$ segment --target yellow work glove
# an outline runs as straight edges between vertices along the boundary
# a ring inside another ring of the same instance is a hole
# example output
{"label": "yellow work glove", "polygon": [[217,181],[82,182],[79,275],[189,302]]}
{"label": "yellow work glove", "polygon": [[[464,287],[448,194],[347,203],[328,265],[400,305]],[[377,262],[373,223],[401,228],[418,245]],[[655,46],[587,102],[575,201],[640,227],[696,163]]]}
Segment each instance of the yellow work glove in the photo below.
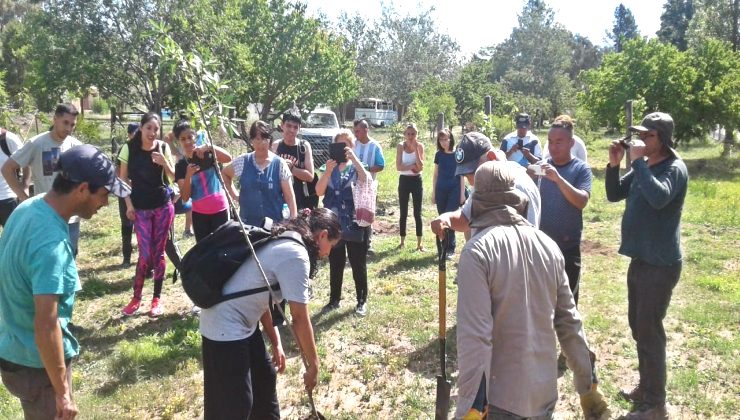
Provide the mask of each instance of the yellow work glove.
{"label": "yellow work glove", "polygon": [[580,403],[586,420],[599,420],[602,418],[608,418],[609,412],[608,405],[604,400],[602,394],[597,390],[596,386],[593,386],[592,390],[580,396]]}
{"label": "yellow work glove", "polygon": [[465,420],[481,420],[486,419],[487,415],[487,409],[482,412],[481,412],[474,408],[471,408],[468,412],[462,419]]}

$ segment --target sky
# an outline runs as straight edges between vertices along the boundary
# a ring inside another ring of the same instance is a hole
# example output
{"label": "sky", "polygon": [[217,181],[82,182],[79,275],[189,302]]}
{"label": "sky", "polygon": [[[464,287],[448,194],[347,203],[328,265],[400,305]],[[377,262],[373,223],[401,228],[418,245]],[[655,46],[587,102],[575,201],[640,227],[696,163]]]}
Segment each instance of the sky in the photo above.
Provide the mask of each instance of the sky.
{"label": "sky", "polygon": [[[400,0],[305,0],[308,5],[308,12],[314,14],[322,13],[332,21],[336,20],[343,11],[351,15],[358,12],[373,20],[381,16],[382,4],[391,5],[402,15],[415,14],[434,5],[433,19],[439,24],[440,32],[449,34],[459,44],[464,55],[469,56],[483,47],[495,45],[506,39],[518,24],[517,15],[523,7],[525,0]],[[615,8],[621,3],[631,10],[635,18],[638,29],[643,36],[654,37],[660,25],[660,17],[665,0],[546,0],[547,5],[555,11],[555,20],[572,32],[588,37],[595,45],[607,45],[606,30],[610,31],[613,25]]]}

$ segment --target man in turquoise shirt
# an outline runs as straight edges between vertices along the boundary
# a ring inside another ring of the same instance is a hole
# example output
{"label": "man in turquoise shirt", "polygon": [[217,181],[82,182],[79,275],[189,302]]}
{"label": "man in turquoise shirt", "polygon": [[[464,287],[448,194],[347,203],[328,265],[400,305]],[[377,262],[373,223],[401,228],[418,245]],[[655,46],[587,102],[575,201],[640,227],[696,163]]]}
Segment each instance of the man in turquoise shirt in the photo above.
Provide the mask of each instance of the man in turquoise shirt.
{"label": "man in turquoise shirt", "polygon": [[79,344],[70,332],[68,326],[72,315],[75,293],[81,289],[67,223],[70,217],[77,216],[89,219],[102,207],[108,204],[109,192],[124,198],[131,190],[116,177],[114,165],[102,151],[90,145],[79,145],[60,154],[56,169],[58,173],[49,192],[23,202],[10,217],[0,240],[0,375],[9,392],[19,398],[26,418],[54,418],[73,419],[78,412],[71,396],[71,359],[79,354]]}

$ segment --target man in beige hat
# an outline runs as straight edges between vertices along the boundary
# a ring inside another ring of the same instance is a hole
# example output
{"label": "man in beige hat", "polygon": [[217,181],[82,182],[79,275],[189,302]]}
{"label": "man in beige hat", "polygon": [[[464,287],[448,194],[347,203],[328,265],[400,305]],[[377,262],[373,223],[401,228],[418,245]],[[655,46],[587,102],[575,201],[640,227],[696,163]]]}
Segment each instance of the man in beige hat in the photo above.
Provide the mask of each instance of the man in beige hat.
{"label": "man in beige hat", "polygon": [[[611,143],[605,181],[608,200],[614,202],[627,199],[622,220],[622,238],[619,253],[631,258],[627,275],[628,297],[628,318],[633,338],[636,342],[639,365],[639,382],[633,390],[619,393],[622,397],[634,403],[635,408],[626,418],[632,420],[668,419],[665,403],[666,395],[666,338],[663,323],[673,290],[679,279],[682,266],[682,255],[680,245],[680,220],[688,183],[688,170],[674,148],[672,136],[674,123],[670,114],[655,112],[645,116],[640,125],[629,128],[639,133],[640,139],[626,145],[617,141]],[[625,154],[625,146],[630,148],[631,170],[621,178],[619,172],[620,164]]]}
{"label": "man in beige hat", "polygon": [[459,388],[456,418],[463,418],[471,408],[483,376],[486,384],[489,418],[521,419],[526,418],[551,418],[557,402],[556,336],[573,372],[575,388],[581,396],[581,404],[587,419],[597,418],[609,410],[601,395],[592,385],[591,362],[582,323],[570,290],[562,255],[553,240],[526,221],[524,217],[528,203],[526,196],[515,189],[515,175],[512,168],[505,162],[490,161],[480,166],[475,174],[475,190],[473,194],[470,226],[475,234],[461,252],[458,270],[457,348],[459,371]]}

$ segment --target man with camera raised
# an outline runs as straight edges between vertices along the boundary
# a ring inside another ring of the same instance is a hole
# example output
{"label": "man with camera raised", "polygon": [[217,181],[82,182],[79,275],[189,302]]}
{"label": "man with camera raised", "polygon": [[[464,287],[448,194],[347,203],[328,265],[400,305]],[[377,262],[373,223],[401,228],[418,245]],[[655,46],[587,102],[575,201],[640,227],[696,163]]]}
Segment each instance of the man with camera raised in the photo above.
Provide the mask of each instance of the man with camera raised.
{"label": "man with camera raised", "polygon": [[[640,124],[629,129],[638,132],[640,139],[629,143],[614,141],[609,147],[609,163],[606,170],[606,190],[608,200],[614,202],[627,199],[622,222],[622,237],[619,253],[631,258],[627,275],[628,297],[628,318],[633,337],[636,341],[639,366],[639,382],[633,390],[620,392],[621,396],[634,403],[636,409],[625,417],[630,420],[645,419],[667,419],[666,400],[666,338],[663,323],[673,290],[680,276],[682,265],[682,255],[680,247],[680,220],[688,183],[688,171],[677,152],[672,148],[674,123],[670,114],[655,112],[645,116]],[[630,151],[631,169],[620,178],[619,168],[627,147]]]}

